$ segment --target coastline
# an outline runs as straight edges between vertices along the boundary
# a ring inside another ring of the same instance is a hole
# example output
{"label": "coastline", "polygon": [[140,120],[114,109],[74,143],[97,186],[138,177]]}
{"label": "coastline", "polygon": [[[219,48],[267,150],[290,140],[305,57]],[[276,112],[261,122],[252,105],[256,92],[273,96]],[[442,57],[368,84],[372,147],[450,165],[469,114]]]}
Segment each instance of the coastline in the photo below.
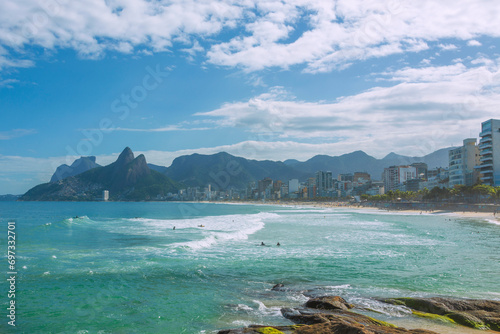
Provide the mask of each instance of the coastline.
{"label": "coastline", "polygon": [[252,205],[265,205],[284,206],[299,207],[332,208],[347,209],[363,211],[380,212],[390,212],[395,214],[434,215],[448,215],[462,218],[479,219],[485,220],[491,222],[491,223],[500,225],[500,210],[497,214],[493,211],[464,211],[457,207],[453,211],[453,206],[448,210],[434,210],[402,209],[392,209],[391,207],[383,208],[375,206],[367,206],[343,202],[308,202],[286,201],[267,201],[265,202],[259,201],[223,202],[208,201],[194,202],[195,203],[207,203],[222,204],[243,205],[247,204]]}

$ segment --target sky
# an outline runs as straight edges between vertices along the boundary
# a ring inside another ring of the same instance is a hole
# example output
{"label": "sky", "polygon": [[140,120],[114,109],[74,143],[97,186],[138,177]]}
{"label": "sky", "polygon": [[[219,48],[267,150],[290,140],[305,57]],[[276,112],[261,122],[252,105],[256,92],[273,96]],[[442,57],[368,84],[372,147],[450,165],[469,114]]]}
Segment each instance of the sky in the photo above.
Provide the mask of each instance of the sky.
{"label": "sky", "polygon": [[104,165],[112,162],[127,145],[137,154],[144,153],[148,162],[168,167],[177,156],[194,153],[211,154],[222,151],[256,160],[306,160],[318,154],[339,155],[360,150],[380,159],[391,152],[405,155],[422,156],[442,148],[461,145],[464,138],[477,138],[483,121],[500,116],[500,2],[493,0],[443,0],[439,1],[353,0],[169,0],[79,0],[7,0],[0,2],[0,194],[22,194],[35,185],[48,181],[58,165],[71,163],[80,156],[97,156],[97,162]]}

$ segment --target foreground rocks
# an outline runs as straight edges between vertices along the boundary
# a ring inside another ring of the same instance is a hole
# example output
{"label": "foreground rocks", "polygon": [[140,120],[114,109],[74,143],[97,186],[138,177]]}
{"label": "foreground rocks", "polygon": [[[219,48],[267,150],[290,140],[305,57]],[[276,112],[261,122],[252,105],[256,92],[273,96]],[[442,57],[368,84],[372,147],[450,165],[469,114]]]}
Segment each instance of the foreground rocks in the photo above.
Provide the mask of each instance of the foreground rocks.
{"label": "foreground rocks", "polygon": [[[283,308],[281,312],[283,316],[297,324],[290,326],[267,326],[253,325],[246,328],[226,330],[221,330],[218,334],[246,334],[250,333],[271,334],[402,334],[406,333],[423,334],[437,334],[428,330],[399,328],[392,324],[378,320],[368,316],[350,311],[354,306],[338,296],[323,296],[309,299],[303,308]],[[466,300],[436,297],[434,298],[401,298],[381,299],[380,302],[408,307],[414,315],[478,329],[489,329],[500,332],[500,302],[485,300]],[[274,291],[282,291],[286,288],[282,285],[278,285],[273,288]]]}
{"label": "foreground rocks", "polygon": [[490,329],[496,331],[500,331],[500,302],[487,300],[461,300],[457,299],[434,297],[436,298],[402,298],[384,299],[380,301],[396,305],[402,305],[411,308],[415,315],[433,318],[428,314],[441,316],[443,320],[447,320],[465,326],[478,329]]}

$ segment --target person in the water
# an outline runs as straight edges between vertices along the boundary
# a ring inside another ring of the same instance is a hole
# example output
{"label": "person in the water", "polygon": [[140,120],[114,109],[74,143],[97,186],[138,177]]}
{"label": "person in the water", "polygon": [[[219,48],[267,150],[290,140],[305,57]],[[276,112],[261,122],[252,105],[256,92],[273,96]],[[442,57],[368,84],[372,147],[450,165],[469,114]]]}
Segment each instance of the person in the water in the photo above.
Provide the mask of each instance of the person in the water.
{"label": "person in the water", "polygon": [[261,246],[265,246],[264,242],[261,242]]}
{"label": "person in the water", "polygon": [[278,241],[277,246],[280,246],[280,243]]}

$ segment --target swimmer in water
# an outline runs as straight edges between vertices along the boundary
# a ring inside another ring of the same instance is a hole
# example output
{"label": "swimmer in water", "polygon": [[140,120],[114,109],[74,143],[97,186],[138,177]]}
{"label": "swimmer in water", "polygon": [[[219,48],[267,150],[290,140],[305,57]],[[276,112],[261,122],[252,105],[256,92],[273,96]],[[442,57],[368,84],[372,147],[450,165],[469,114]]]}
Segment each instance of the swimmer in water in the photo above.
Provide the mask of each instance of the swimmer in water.
{"label": "swimmer in water", "polygon": [[278,241],[277,246],[280,246],[280,243]]}
{"label": "swimmer in water", "polygon": [[265,246],[264,242],[261,242],[261,246]]}

